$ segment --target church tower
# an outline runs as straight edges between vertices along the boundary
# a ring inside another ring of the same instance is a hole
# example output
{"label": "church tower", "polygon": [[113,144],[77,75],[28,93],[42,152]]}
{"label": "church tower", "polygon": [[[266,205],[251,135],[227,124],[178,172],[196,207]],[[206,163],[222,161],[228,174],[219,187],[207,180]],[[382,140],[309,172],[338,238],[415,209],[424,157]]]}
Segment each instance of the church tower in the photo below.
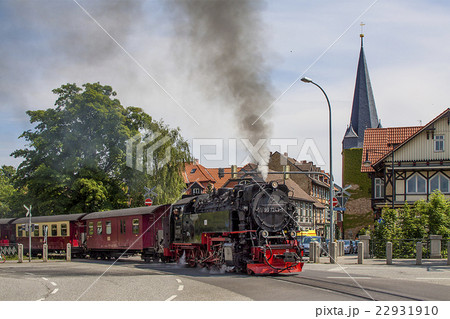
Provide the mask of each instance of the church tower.
{"label": "church tower", "polygon": [[363,148],[364,132],[366,128],[375,128],[380,127],[375,104],[365,56],[363,44],[364,34],[360,33],[361,45],[354,93],[350,123],[345,133],[343,141],[343,149],[359,148]]}
{"label": "church tower", "polygon": [[361,173],[362,153],[364,138],[364,131],[368,128],[376,128],[381,127],[378,117],[370,80],[363,46],[364,34],[360,33],[361,44],[353,100],[350,122],[345,133],[342,143],[342,180],[343,186],[351,185],[349,191],[351,195],[346,205],[346,210],[344,216],[344,234],[345,238],[355,239],[361,229],[373,224],[373,215],[371,212],[371,181],[366,173]]}

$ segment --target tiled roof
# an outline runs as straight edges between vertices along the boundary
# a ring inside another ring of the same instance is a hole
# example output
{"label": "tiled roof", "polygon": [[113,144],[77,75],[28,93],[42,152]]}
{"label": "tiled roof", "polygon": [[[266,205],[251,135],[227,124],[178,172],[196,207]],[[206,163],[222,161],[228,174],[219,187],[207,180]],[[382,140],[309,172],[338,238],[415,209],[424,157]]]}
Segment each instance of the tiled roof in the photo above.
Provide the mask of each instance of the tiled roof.
{"label": "tiled roof", "polygon": [[188,184],[196,181],[199,182],[207,182],[216,183],[216,181],[214,177],[209,173],[205,167],[199,164],[193,163],[185,163],[185,170],[182,175],[186,184]]}
{"label": "tiled roof", "polygon": [[376,163],[385,156],[392,151],[393,147],[402,143],[423,128],[422,126],[416,126],[412,127],[404,127],[382,128],[371,128],[365,130],[362,157],[362,161],[361,172],[374,172],[373,166],[366,167],[362,164],[367,160],[372,163],[372,165]]}
{"label": "tiled roof", "polygon": [[[290,178],[285,180],[284,181],[282,175],[270,174],[266,177],[266,182],[276,181],[280,183],[284,183],[293,193],[293,197],[296,199],[313,203],[316,201],[310,196],[296,183],[291,179]],[[268,170],[272,172],[274,171],[270,170]]]}

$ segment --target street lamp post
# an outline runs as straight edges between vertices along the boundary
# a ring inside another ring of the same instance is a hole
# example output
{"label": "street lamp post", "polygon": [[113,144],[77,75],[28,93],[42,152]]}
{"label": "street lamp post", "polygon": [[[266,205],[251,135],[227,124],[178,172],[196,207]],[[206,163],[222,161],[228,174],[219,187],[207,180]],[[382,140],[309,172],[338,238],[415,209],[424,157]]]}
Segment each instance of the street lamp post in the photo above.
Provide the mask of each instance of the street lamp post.
{"label": "street lamp post", "polygon": [[317,84],[307,77],[302,77],[301,81],[306,83],[310,83],[316,86],[321,90],[325,97],[328,105],[329,113],[329,144],[330,178],[329,200],[330,218],[330,243],[333,242],[334,234],[334,215],[333,206],[334,190],[334,186],[332,170],[332,117],[331,106],[327,95],[323,89]]}

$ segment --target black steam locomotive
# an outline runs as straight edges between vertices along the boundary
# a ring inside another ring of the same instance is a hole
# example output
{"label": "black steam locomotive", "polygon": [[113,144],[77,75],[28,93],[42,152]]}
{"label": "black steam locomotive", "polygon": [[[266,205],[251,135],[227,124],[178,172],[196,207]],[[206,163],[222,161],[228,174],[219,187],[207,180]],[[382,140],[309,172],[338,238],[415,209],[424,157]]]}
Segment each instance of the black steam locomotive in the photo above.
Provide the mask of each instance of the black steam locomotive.
{"label": "black steam locomotive", "polygon": [[294,206],[289,199],[287,186],[276,182],[266,183],[253,182],[248,184],[239,184],[231,189],[220,189],[211,193],[183,199],[172,205],[171,234],[171,252],[179,259],[184,259],[191,267],[199,264],[203,266],[232,267],[237,270],[257,274],[270,274],[275,273],[298,272],[302,270],[302,252],[296,242],[296,227],[295,222],[297,218]]}

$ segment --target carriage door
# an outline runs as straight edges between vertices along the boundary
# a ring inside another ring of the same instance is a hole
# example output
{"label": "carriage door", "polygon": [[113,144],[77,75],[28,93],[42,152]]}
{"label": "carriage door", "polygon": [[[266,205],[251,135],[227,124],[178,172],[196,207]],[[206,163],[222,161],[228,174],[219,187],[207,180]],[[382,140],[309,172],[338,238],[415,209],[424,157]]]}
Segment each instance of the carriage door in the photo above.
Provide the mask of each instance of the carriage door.
{"label": "carriage door", "polygon": [[130,232],[131,234],[131,225],[128,227],[126,218],[119,218],[118,221],[119,221],[118,226],[119,227],[118,234],[118,246],[122,247],[126,247],[128,246],[127,239],[127,232]]}

